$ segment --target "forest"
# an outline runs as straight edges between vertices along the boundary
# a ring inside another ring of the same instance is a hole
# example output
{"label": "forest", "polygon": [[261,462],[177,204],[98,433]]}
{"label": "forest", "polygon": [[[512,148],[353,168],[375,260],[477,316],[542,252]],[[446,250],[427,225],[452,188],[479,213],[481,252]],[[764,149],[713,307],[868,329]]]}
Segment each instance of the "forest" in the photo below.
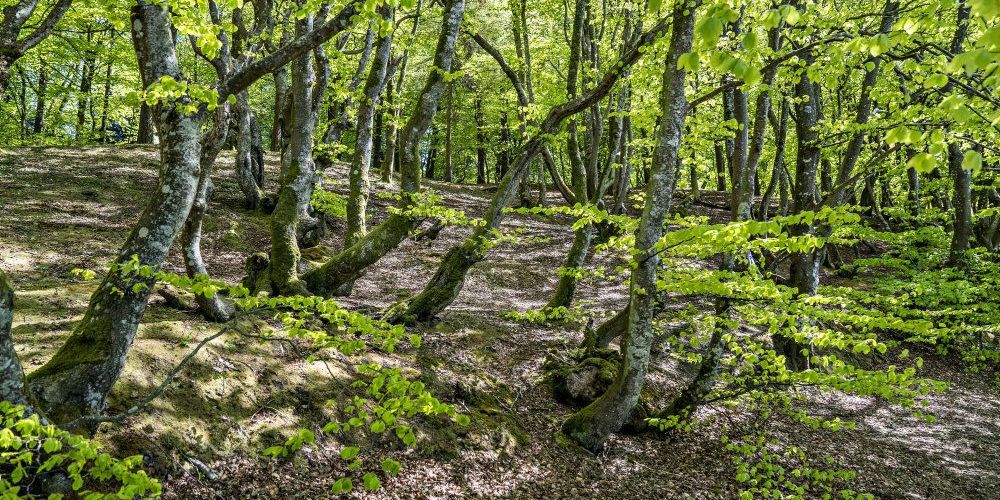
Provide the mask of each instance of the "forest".
{"label": "forest", "polygon": [[1000,0],[0,0],[0,499],[414,498],[987,499],[1000,493],[1000,295],[1000,177]]}

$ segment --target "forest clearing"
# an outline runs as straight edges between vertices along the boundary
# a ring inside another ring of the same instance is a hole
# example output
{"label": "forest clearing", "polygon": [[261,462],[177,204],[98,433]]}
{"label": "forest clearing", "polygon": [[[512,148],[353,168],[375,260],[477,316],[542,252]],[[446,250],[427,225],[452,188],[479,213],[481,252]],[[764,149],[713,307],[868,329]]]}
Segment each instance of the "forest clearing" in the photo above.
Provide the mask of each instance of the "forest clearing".
{"label": "forest clearing", "polygon": [[0,498],[993,498],[1000,489],[1000,197],[995,178],[1000,156],[1000,4],[992,0],[732,1],[256,0],[4,0],[0,32]]}

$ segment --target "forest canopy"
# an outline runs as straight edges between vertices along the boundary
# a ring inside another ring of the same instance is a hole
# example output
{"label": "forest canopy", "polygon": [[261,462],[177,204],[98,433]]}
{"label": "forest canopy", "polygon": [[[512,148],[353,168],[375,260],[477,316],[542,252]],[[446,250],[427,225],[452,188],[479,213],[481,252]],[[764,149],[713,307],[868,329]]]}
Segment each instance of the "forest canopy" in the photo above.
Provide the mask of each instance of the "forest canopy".
{"label": "forest canopy", "polygon": [[1000,485],[1000,296],[1000,78],[1000,3],[996,0],[505,0],[0,0],[0,498],[148,498],[425,497],[985,498]]}

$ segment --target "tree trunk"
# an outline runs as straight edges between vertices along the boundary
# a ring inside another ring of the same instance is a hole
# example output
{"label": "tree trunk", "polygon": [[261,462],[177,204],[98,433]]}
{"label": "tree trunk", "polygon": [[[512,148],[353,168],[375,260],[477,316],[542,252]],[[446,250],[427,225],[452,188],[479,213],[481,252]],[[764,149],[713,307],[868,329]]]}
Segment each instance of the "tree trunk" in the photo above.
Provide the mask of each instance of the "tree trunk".
{"label": "tree trunk", "polygon": [[395,105],[395,97],[396,93],[393,87],[392,81],[389,81],[386,92],[388,108],[392,114],[388,128],[385,133],[385,151],[381,166],[381,180],[386,183],[391,183],[394,170],[394,165],[396,158],[396,150],[398,130],[397,123],[399,117],[399,113]]}
{"label": "tree trunk", "polygon": [[448,84],[448,88],[447,107],[448,105],[447,115],[445,145],[445,181],[450,182],[454,182],[454,163],[453,136],[455,115],[454,92],[454,82]]}
{"label": "tree trunk", "polygon": [[48,71],[47,64],[44,59],[40,59],[38,82],[36,89],[36,102],[32,133],[37,134],[42,133],[44,126],[48,77]]}
{"label": "tree trunk", "polygon": [[485,122],[483,104],[481,96],[477,96],[475,103],[475,115],[477,143],[476,147],[477,167],[477,184],[484,184],[487,182],[486,175],[487,166],[486,165],[487,159],[485,145],[487,139],[485,132]]}
{"label": "tree trunk", "polygon": [[344,245],[348,248],[367,233],[366,214],[368,197],[371,190],[370,171],[373,155],[372,149],[374,120],[387,71],[392,47],[392,36],[390,34],[379,39],[371,69],[364,87],[364,96],[358,108],[355,149],[355,153],[349,174],[350,189],[347,207],[347,226]]}
{"label": "tree trunk", "polygon": [[[415,105],[414,112],[399,133],[400,142],[399,151],[401,170],[401,192],[400,208],[406,209],[412,205],[412,195],[420,191],[420,143],[432,122],[445,86],[443,72],[450,71],[465,7],[465,0],[449,0],[446,5],[432,69]],[[407,236],[414,225],[414,221],[403,215],[393,214],[366,236],[335,256],[318,268],[303,275],[302,279],[313,293],[326,296],[344,288],[364,274],[367,268],[397,246]]]}
{"label": "tree trunk", "polygon": [[151,107],[144,103],[143,103],[140,108],[138,129],[136,141],[137,144],[150,144],[154,143],[155,127],[153,120]]}
{"label": "tree trunk", "polygon": [[[795,181],[792,196],[794,213],[809,211],[816,209],[816,187],[820,156],[820,148],[817,128],[818,120],[818,105],[814,86],[809,80],[807,76],[803,74],[796,85],[795,94],[797,100],[795,121],[798,147],[796,162]],[[790,285],[798,290],[799,294],[808,296],[815,295],[819,282],[820,266],[823,260],[819,252],[794,252],[790,258]],[[783,335],[774,335],[773,340],[775,351],[784,356],[786,365],[789,369],[800,370],[806,367],[807,357],[801,353],[806,347]],[[799,224],[790,228],[790,235],[795,236],[803,236],[814,233],[813,224]],[[806,64],[812,64],[812,55],[806,57]]]}
{"label": "tree trunk", "polygon": [[244,196],[246,209],[255,210],[260,208],[265,195],[263,189],[263,176],[262,151],[255,151],[253,123],[253,118],[247,91],[237,93],[235,111],[238,128],[237,133],[235,166],[238,184]]}
{"label": "tree trunk", "polygon": [[775,154],[771,178],[767,188],[761,199],[758,212],[760,220],[764,221],[768,220],[771,201],[775,193],[779,188],[784,178],[784,172],[785,166],[784,161],[785,147],[787,135],[787,127],[789,112],[789,105],[787,101],[782,100],[782,108],[775,135]]}
{"label": "tree trunk", "polygon": [[[103,97],[101,119],[100,126],[101,133],[102,135],[107,128],[107,124],[109,115],[109,104],[112,87],[112,79],[111,79],[113,67],[113,61],[109,60],[107,64]],[[114,31],[112,31],[112,35],[114,35]]]}
{"label": "tree trunk", "polygon": [[27,400],[24,391],[24,376],[22,367],[15,349],[11,330],[14,308],[15,295],[12,287],[5,274],[0,269],[0,400],[22,405],[27,404]]}
{"label": "tree trunk", "polygon": [[[291,133],[287,153],[287,166],[283,169],[277,204],[271,218],[271,245],[270,278],[274,291],[283,295],[306,294],[306,290],[299,280],[298,273],[300,254],[298,237],[299,227],[308,217],[309,198],[315,178],[312,157],[312,134],[315,128],[315,116],[313,112],[313,92],[314,68],[311,54],[307,53],[292,61],[291,80]],[[311,14],[296,22],[296,36],[302,36],[312,30],[313,19]]]}
{"label": "tree trunk", "polygon": [[963,157],[964,157],[961,146],[954,142],[948,145],[948,167],[954,186],[952,204],[955,208],[954,228],[949,250],[948,264],[961,266],[966,263],[965,252],[969,250],[973,224],[972,203],[972,172],[962,167]]}
{"label": "tree trunk", "polygon": [[695,8],[681,2],[674,7],[671,41],[664,66],[663,85],[660,101],[662,112],[659,123],[650,180],[647,186],[646,203],[636,234],[635,249],[637,264],[633,271],[630,288],[630,311],[627,331],[622,347],[622,363],[615,381],[605,394],[569,418],[563,425],[563,432],[587,449],[598,450],[610,434],[620,429],[630,418],[638,402],[648,367],[653,331],[652,324],[655,311],[656,275],[660,261],[658,254],[649,252],[665,231],[663,222],[669,212],[672,199],[667,187],[672,185],[688,105],[685,96],[685,70],[677,65],[679,57],[691,50],[694,27]]}
{"label": "tree trunk", "polygon": [[[139,264],[156,269],[161,265],[186,218],[193,201],[198,182],[200,145],[199,135],[202,118],[199,114],[187,115],[178,111],[173,101],[155,106],[154,111],[161,139],[161,155],[162,163],[160,186],[132,232],[128,236],[116,260],[117,266],[110,271],[93,295],[83,318],[60,349],[47,363],[31,374],[28,380],[31,393],[54,423],[66,422],[82,415],[101,411],[107,395],[120,375],[153,286],[152,280],[124,270],[123,265],[136,255]],[[133,37],[145,85],[166,76],[180,79],[168,12],[163,7],[139,3],[132,10]]]}
{"label": "tree trunk", "polygon": [[[86,121],[86,111],[91,98],[90,93],[92,89],[94,74],[96,70],[96,55],[88,48],[83,60],[81,74],[77,107],[77,118],[76,139],[79,141],[83,140],[83,135],[84,125]],[[87,30],[86,40],[89,47],[93,37],[93,30]],[[102,139],[105,131],[101,130]]]}
{"label": "tree trunk", "polygon": [[[193,279],[198,275],[209,276],[201,254],[201,242],[203,221],[208,209],[213,189],[212,177],[215,161],[225,142],[228,131],[229,115],[228,102],[216,108],[215,122],[211,131],[203,138],[200,159],[201,170],[194,200],[181,235],[181,240],[186,274]],[[225,322],[232,318],[236,307],[217,293],[211,297],[196,293],[195,299],[203,315],[211,321]]]}
{"label": "tree trunk", "polygon": [[722,143],[717,141],[714,145],[714,155],[717,178],[717,190],[724,193],[727,189],[725,159],[725,154]]}

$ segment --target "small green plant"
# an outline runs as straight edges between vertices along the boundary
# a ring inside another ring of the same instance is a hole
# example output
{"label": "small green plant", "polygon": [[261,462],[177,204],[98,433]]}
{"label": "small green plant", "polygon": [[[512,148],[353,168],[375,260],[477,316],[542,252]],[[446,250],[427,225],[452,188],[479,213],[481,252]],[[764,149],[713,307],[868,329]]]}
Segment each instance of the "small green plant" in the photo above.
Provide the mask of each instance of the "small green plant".
{"label": "small green plant", "polygon": [[[89,500],[147,498],[160,496],[162,488],[157,480],[149,477],[141,468],[142,456],[133,456],[120,460],[100,451],[100,445],[93,441],[41,422],[38,415],[27,415],[24,407],[0,400],[0,499],[37,498],[40,485],[36,478],[47,475],[68,477],[73,496]],[[47,497],[54,500],[64,498],[62,493],[54,493]],[[99,491],[91,490],[84,487],[96,487]]]}

